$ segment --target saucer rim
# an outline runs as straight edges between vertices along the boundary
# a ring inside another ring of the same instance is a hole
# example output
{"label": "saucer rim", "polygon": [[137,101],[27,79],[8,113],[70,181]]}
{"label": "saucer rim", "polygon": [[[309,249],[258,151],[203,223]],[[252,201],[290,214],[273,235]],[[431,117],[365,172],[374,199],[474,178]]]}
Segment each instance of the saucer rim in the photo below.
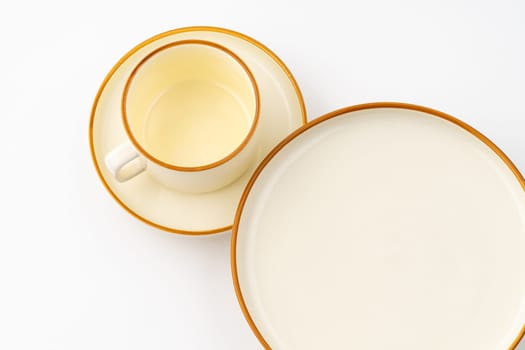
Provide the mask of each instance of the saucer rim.
{"label": "saucer rim", "polygon": [[307,113],[303,95],[295,78],[284,62],[271,50],[263,44],[248,35],[226,28],[210,26],[188,26],[166,31],[153,36],[143,41],[134,47],[120,58],[113,66],[104,78],[98,90],[91,108],[89,126],[89,142],[91,158],[99,178],[106,190],[117,203],[130,214],[146,224],[161,230],[172,233],[195,236],[209,235],[224,232],[232,229],[233,224],[209,230],[193,231],[174,228],[158,224],[139,215],[130,208],[121,200],[117,196],[112,190],[103,175],[96,157],[94,141],[94,122],[97,108],[100,98],[108,83],[117,71],[131,56],[144,47],[160,39],[173,35],[189,32],[215,32],[230,35],[246,41],[260,49],[277,63],[289,80],[297,96],[301,112],[302,126],[306,125],[307,121]]}
{"label": "saucer rim", "polygon": [[[243,315],[252,331],[262,346],[266,349],[271,350],[271,348],[256,325],[248,309],[240,286],[237,265],[237,242],[239,225],[243,210],[250,192],[257,179],[267,165],[286,145],[311,128],[328,120],[353,112],[371,109],[390,108],[411,110],[426,113],[453,123],[478,139],[490,148],[505,164],[511,171],[525,192],[525,179],[516,166],[504,152],[494,143],[489,138],[473,127],[459,119],[443,112],[427,107],[419,105],[401,102],[386,102],[377,102],[365,103],[341,108],[318,117],[307,123],[290,134],[271,150],[261,162],[253,173],[245,188],[238,205],[233,225],[230,247],[230,259],[232,278],[236,296]],[[525,323],[516,337],[508,349],[512,350],[516,348],[525,335]]]}

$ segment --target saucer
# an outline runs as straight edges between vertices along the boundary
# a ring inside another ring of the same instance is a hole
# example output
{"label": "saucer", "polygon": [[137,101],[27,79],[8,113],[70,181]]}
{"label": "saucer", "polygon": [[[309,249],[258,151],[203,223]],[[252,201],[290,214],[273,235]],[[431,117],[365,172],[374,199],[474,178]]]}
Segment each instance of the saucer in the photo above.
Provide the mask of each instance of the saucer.
{"label": "saucer", "polygon": [[262,162],[250,180],[240,202],[233,229],[231,258],[234,284],[241,308],[253,331],[266,349],[292,350],[299,349],[486,350],[515,348],[524,333],[525,317],[525,180],[505,154],[476,130],[451,116],[425,107],[398,103],[372,103],[339,110],[312,121],[286,138]]}
{"label": "saucer", "polygon": [[[230,30],[212,27],[189,27],[169,31],[148,39],[131,50],[114,66],[104,80],[95,99],[91,115],[89,134],[91,152],[95,167],[102,182],[115,200],[132,215],[150,225],[170,232],[194,235],[211,234],[231,229],[237,204],[250,177],[258,164],[271,149],[294,130],[306,123],[306,115],[304,103],[298,85],[290,72],[281,60],[271,51],[262,44],[247,36]],[[256,79],[260,92],[261,101],[259,126],[254,136],[259,140],[257,153],[252,165],[238,180],[226,187],[213,192],[199,194],[183,193],[169,189],[159,184],[146,172],[127,182],[121,184],[115,180],[104,164],[104,158],[113,149],[127,140],[121,120],[120,100],[124,84],[133,67],[152,50],[174,40],[185,40],[197,39],[215,42],[231,49],[247,64]]]}

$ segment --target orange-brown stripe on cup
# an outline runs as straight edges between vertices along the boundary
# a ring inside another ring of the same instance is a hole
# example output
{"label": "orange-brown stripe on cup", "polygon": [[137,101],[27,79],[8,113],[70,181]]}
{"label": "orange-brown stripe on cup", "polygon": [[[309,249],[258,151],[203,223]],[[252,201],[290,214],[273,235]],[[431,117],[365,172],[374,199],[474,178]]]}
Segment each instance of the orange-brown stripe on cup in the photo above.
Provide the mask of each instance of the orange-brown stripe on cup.
{"label": "orange-brown stripe on cup", "polygon": [[[260,110],[260,97],[259,90],[254,77],[251,71],[244,61],[230,50],[223,46],[206,40],[189,39],[185,40],[176,41],[160,47],[151,52],[147,55],[135,66],[127,80],[124,88],[121,103],[122,119],[125,130],[132,143],[145,157],[151,161],[169,169],[174,170],[188,172],[196,172],[214,168],[223,164],[230,160],[240,153],[248,143],[252,137],[256,129],[259,120]],[[131,82],[141,67],[154,56],[159,53],[170,48],[188,44],[192,44],[212,47],[220,50],[227,54],[239,63],[249,78],[255,95],[255,107],[254,116],[248,133],[240,144],[229,154],[225,157],[221,159],[209,164],[191,167],[179,166],[165,162],[157,158],[143,148],[134,136],[129,124],[127,116],[126,101]]]}

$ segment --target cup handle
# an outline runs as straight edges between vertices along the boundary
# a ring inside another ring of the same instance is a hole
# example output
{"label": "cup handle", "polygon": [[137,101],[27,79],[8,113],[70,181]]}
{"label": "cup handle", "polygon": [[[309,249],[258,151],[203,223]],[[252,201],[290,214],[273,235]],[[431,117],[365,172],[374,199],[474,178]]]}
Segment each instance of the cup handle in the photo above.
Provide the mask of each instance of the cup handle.
{"label": "cup handle", "polygon": [[127,142],[118,146],[109,153],[105,158],[105,163],[108,169],[118,182],[125,182],[143,172],[146,168],[146,162],[139,154],[129,142]]}

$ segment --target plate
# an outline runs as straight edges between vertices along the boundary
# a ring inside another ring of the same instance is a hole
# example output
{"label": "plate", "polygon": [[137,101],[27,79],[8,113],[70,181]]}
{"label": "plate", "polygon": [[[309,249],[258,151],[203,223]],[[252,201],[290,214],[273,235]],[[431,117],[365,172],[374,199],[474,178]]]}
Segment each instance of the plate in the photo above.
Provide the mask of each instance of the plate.
{"label": "plate", "polygon": [[[170,232],[193,235],[209,234],[231,230],[237,204],[248,180],[258,164],[271,149],[286,136],[306,122],[306,113],[301,93],[293,76],[281,60],[265,46],[250,37],[227,29],[212,27],[188,27],[165,32],[143,42],[129,52],[114,66],[105,79],[95,99],[92,111],[89,132],[90,146],[94,164],[101,181],[112,196],[122,207],[135,217],[150,225]],[[215,42],[228,48],[234,52],[245,62],[252,72],[258,84],[261,101],[259,126],[254,136],[259,140],[258,150],[252,165],[238,180],[226,187],[216,191],[202,194],[181,193],[167,188],[159,184],[146,172],[127,182],[121,184],[115,180],[104,164],[104,157],[117,146],[127,140],[121,120],[120,101],[123,87],[128,76],[135,65],[146,55],[154,49],[173,40],[197,39]]]}
{"label": "plate", "polygon": [[424,107],[398,103],[373,103],[338,110],[313,121],[286,138],[266,157],[249,182],[239,205],[232,237],[232,265],[234,284],[241,307],[251,327],[266,349],[365,349],[486,350],[515,348],[522,336],[525,316],[525,181],[511,161],[492,142],[468,125],[446,114]]}

